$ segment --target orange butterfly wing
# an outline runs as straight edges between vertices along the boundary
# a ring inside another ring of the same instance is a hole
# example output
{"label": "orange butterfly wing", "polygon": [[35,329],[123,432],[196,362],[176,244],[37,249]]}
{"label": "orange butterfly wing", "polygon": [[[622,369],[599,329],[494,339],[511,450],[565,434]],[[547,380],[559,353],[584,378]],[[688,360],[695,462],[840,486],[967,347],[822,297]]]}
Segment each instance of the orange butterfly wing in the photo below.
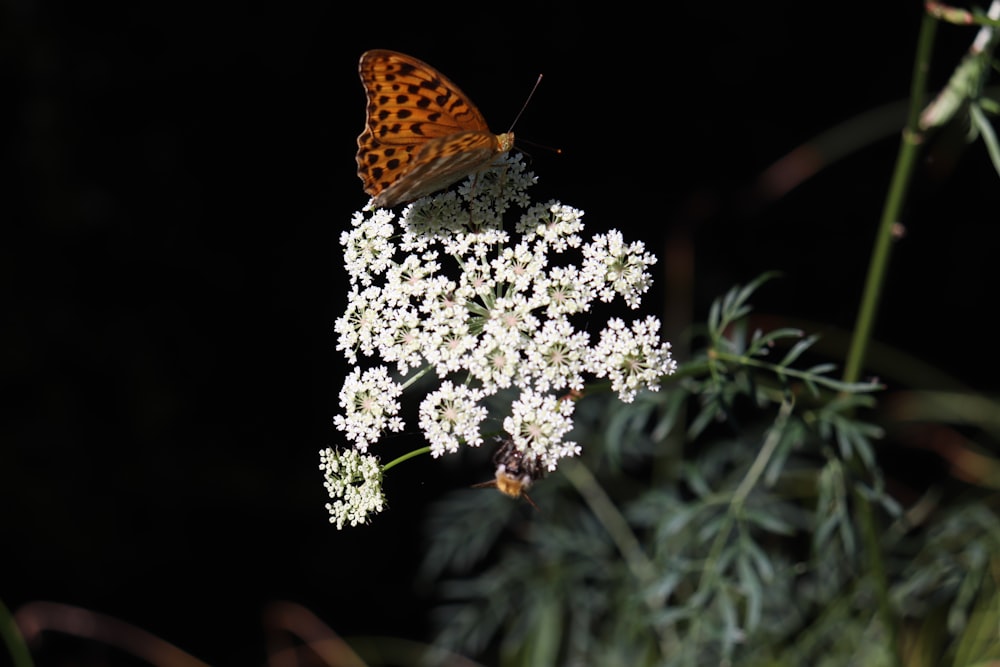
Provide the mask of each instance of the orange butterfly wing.
{"label": "orange butterfly wing", "polygon": [[359,72],[367,97],[366,127],[358,139],[358,172],[366,192],[374,198],[373,206],[390,208],[441,190],[469,175],[490,165],[497,156],[513,148],[513,133],[493,135],[478,109],[452,82],[428,65],[413,57],[387,50],[373,50],[363,54],[359,63]]}

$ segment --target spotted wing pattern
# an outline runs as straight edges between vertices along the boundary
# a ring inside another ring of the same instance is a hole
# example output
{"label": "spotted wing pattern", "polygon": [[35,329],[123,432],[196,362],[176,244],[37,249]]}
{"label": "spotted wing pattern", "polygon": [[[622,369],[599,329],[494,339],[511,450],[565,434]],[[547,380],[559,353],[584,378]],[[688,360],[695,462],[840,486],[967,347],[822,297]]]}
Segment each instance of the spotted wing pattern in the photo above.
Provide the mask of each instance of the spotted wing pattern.
{"label": "spotted wing pattern", "polygon": [[367,97],[366,125],[358,140],[358,173],[366,193],[372,196],[375,207],[391,208],[441,190],[469,175],[488,167],[499,156],[513,148],[513,133],[493,134],[476,106],[448,79],[427,64],[408,55],[386,50],[372,50],[364,53],[360,59],[359,72]]}

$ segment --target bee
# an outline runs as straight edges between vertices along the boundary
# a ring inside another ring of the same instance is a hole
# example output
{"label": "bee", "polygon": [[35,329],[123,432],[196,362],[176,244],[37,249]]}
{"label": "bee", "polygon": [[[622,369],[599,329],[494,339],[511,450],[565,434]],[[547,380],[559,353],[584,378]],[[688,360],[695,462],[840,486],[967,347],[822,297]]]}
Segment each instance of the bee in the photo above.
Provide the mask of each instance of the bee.
{"label": "bee", "polygon": [[537,510],[537,506],[527,494],[527,489],[536,481],[543,478],[545,474],[545,469],[540,457],[526,454],[518,449],[513,440],[509,438],[505,439],[496,437],[501,444],[495,453],[493,459],[496,469],[494,480],[473,485],[475,488],[492,487],[504,494],[515,499],[523,498]]}

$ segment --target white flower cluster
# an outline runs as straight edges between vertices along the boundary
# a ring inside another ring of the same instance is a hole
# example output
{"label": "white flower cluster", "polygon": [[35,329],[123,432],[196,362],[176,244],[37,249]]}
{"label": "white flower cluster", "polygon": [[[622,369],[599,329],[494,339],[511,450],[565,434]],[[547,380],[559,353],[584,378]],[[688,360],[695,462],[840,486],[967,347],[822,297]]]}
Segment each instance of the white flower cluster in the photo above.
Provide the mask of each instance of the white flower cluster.
{"label": "white flower cluster", "polygon": [[[622,401],[632,401],[638,389],[658,389],[659,378],[676,370],[669,344],[658,339],[659,321],[651,317],[629,324],[619,319],[610,320],[593,346],[588,332],[577,328],[574,318],[590,311],[593,302],[611,302],[617,297],[634,310],[651,284],[649,269],[657,260],[639,241],[627,244],[616,229],[583,241],[582,211],[556,202],[532,206],[525,191],[535,180],[518,156],[507,156],[499,167],[469,179],[459,188],[409,205],[398,221],[385,209],[357,213],[340,239],[351,284],[347,308],[335,324],[339,349],[353,365],[362,357],[377,357],[384,364],[363,372],[356,368],[344,382],[335,424],[362,453],[386,431],[402,430],[399,398],[405,388],[433,369],[441,384],[423,398],[418,422],[434,456],[481,444],[487,411],[480,403],[489,396],[513,388],[520,392],[502,425],[520,451],[538,458],[551,471],[562,457],[579,454],[578,444],[563,439],[572,427],[573,400],[558,400],[558,395],[581,391],[587,379],[607,378]],[[511,234],[503,229],[503,214],[516,207],[523,211]],[[392,380],[388,364],[406,381]],[[565,259],[572,251],[580,258],[577,265]]]}
{"label": "white flower cluster", "polygon": [[348,449],[339,451],[328,448],[320,452],[321,462],[319,468],[323,471],[325,480],[324,485],[334,502],[325,505],[330,514],[330,522],[336,524],[339,530],[348,523],[352,526],[367,522],[369,515],[381,512],[385,506],[385,498],[382,487],[382,470],[376,457],[362,454],[355,450]]}
{"label": "white flower cluster", "polygon": [[399,431],[403,428],[403,421],[397,414],[401,406],[396,399],[402,392],[402,387],[388,377],[388,370],[384,367],[373,367],[362,374],[360,368],[355,368],[345,381],[340,393],[340,405],[344,413],[333,418],[337,428],[345,432],[348,439],[354,441],[356,447],[363,452],[367,450],[368,444],[378,439],[384,430]]}

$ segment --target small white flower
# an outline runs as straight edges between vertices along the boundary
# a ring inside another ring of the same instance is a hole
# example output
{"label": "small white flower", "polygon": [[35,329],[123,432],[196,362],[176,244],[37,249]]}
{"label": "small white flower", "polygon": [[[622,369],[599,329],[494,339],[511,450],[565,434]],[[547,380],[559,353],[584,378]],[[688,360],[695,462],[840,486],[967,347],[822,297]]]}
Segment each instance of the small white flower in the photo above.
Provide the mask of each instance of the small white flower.
{"label": "small white flower", "polygon": [[[500,389],[508,388],[512,384],[518,367],[521,361],[520,351],[517,346],[511,344],[511,333],[503,332],[500,337],[489,333],[483,333],[476,339],[478,343],[467,357],[465,367],[472,376],[481,383],[483,390],[489,394],[495,393]],[[515,331],[514,338],[518,336]]]}
{"label": "small white flower", "polygon": [[491,266],[479,258],[471,258],[462,263],[462,271],[458,291],[465,299],[491,299],[498,282],[493,274]]}
{"label": "small white flower", "polygon": [[470,446],[478,446],[482,444],[480,426],[487,416],[487,411],[484,407],[476,404],[483,398],[483,391],[471,389],[465,385],[455,385],[449,381],[444,381],[441,387],[427,395],[421,403],[419,424],[425,436],[430,443],[432,456],[437,457],[446,452],[451,453],[457,452],[460,445],[464,443]]}
{"label": "small white flower", "polygon": [[383,475],[376,456],[364,455],[352,449],[338,451],[331,448],[320,450],[320,469],[324,474],[324,485],[333,502],[327,503],[326,507],[330,514],[330,522],[335,524],[340,530],[348,523],[352,526],[368,522],[370,515],[380,513],[387,504],[382,485]]}
{"label": "small white flower", "polygon": [[425,280],[423,284],[424,290],[420,297],[421,304],[420,310],[433,318],[441,317],[446,319],[461,318],[466,311],[465,302],[467,297],[459,293],[458,284],[444,276],[436,276],[433,278]]}
{"label": "small white flower", "polygon": [[655,255],[644,252],[644,243],[637,241],[625,246],[621,232],[617,230],[612,230],[608,233],[595,236],[591,243],[584,246],[584,273],[592,282],[602,301],[611,302],[616,294],[621,296],[630,307],[637,308],[641,300],[641,295],[647,291],[653,280],[646,269],[657,262]]}
{"label": "small white flower", "polygon": [[444,377],[452,373],[464,370],[468,370],[470,361],[469,356],[477,347],[479,340],[474,336],[470,336],[467,327],[463,327],[456,321],[425,326],[423,333],[424,341],[423,353],[428,363],[433,366],[438,376]]}
{"label": "small white flower", "polygon": [[458,294],[455,284],[443,277],[428,284],[428,291],[424,296],[420,307],[421,317],[421,353],[428,363],[434,366],[438,376],[443,377],[467,367],[467,355],[477,347],[478,340],[474,335],[470,335],[470,312],[466,304],[466,298]]}
{"label": "small white flower", "polygon": [[586,280],[575,266],[570,265],[565,267],[558,266],[552,267],[547,276],[541,276],[535,281],[534,288],[536,295],[536,301],[545,305],[546,313],[550,318],[559,315],[566,315],[588,311],[596,293],[590,281]]}
{"label": "small white flower", "polygon": [[370,286],[360,290],[355,285],[348,295],[348,303],[343,315],[336,320],[334,329],[339,335],[336,349],[341,350],[350,363],[357,363],[357,350],[368,356],[373,355],[385,321],[382,315],[384,304],[383,292],[379,286]]}
{"label": "small white flower", "polygon": [[389,241],[394,231],[392,213],[385,209],[376,209],[371,218],[365,219],[362,213],[357,212],[352,220],[353,229],[341,233],[340,243],[344,248],[343,254],[345,266],[352,284],[359,282],[363,285],[371,285],[374,276],[383,273],[390,264],[395,249]]}
{"label": "small white flower", "polygon": [[443,253],[456,257],[470,256],[480,259],[487,257],[497,247],[505,245],[509,240],[509,235],[500,228],[452,235],[442,239]]}
{"label": "small white flower", "polygon": [[403,429],[404,422],[397,414],[402,407],[397,400],[402,391],[402,387],[388,377],[388,371],[383,365],[365,371],[362,376],[360,368],[355,368],[345,381],[340,393],[340,405],[345,413],[334,416],[334,423],[361,452],[365,452],[370,443],[376,442],[385,429],[397,432]]}
{"label": "small white flower", "polygon": [[463,220],[467,220],[468,212],[463,209],[462,204],[455,190],[448,190],[441,193],[419,200],[408,206],[403,210],[400,221],[403,232],[402,246],[410,248],[425,247],[440,242],[444,238],[454,235],[463,228]]}
{"label": "small white flower", "polygon": [[618,392],[620,400],[627,403],[633,400],[638,390],[643,388],[653,391],[659,390],[659,379],[676,371],[676,362],[671,358],[669,342],[661,342],[657,336],[660,324],[657,318],[650,316],[644,320],[633,322],[631,329],[620,319],[614,317],[600,334],[600,341],[591,354],[589,368],[597,377],[609,377],[612,383],[612,389]]}
{"label": "small white flower", "polygon": [[548,247],[558,253],[565,252],[568,247],[580,247],[582,240],[578,233],[583,229],[582,217],[583,211],[552,201],[546,204],[532,206],[523,215],[516,226],[516,230],[524,235],[525,239],[539,238]]}
{"label": "small white flower", "polygon": [[519,378],[517,382],[518,386],[530,386],[540,392],[559,391],[569,389],[579,391],[583,389],[587,355],[589,351],[589,335],[585,332],[575,330],[567,318],[548,319],[539,331],[527,341],[525,348],[525,361],[519,366]]}
{"label": "small white flower", "polygon": [[393,265],[386,273],[386,301],[391,306],[401,306],[409,304],[411,298],[421,296],[426,288],[426,281],[432,278],[442,268],[437,261],[437,252],[427,251],[421,255],[413,254],[407,255],[401,263]]}
{"label": "small white flower", "polygon": [[416,368],[423,363],[422,350],[425,339],[422,333],[420,314],[414,307],[396,309],[392,318],[384,323],[384,328],[379,338],[378,351],[382,359],[387,362],[396,362],[398,372],[403,376],[411,368]]}
{"label": "small white flower", "polygon": [[496,298],[490,305],[487,318],[483,322],[482,331],[499,339],[506,341],[506,345],[512,348],[517,348],[521,346],[525,336],[530,336],[539,326],[539,320],[532,312],[536,307],[522,294],[514,293],[507,297]]}
{"label": "small white flower", "polygon": [[511,415],[504,419],[503,428],[510,435],[518,449],[528,455],[539,457],[548,470],[555,470],[560,459],[569,456],[579,455],[580,447],[574,442],[562,440],[563,436],[572,429],[572,416],[574,409],[574,402],[570,400],[561,400],[550,394],[543,394],[530,390],[525,390],[511,406]]}
{"label": "small white flower", "polygon": [[546,254],[532,252],[530,243],[523,241],[512,248],[504,248],[499,256],[491,262],[496,282],[506,284],[509,290],[520,292],[526,291],[537,277],[543,273],[547,263]]}

